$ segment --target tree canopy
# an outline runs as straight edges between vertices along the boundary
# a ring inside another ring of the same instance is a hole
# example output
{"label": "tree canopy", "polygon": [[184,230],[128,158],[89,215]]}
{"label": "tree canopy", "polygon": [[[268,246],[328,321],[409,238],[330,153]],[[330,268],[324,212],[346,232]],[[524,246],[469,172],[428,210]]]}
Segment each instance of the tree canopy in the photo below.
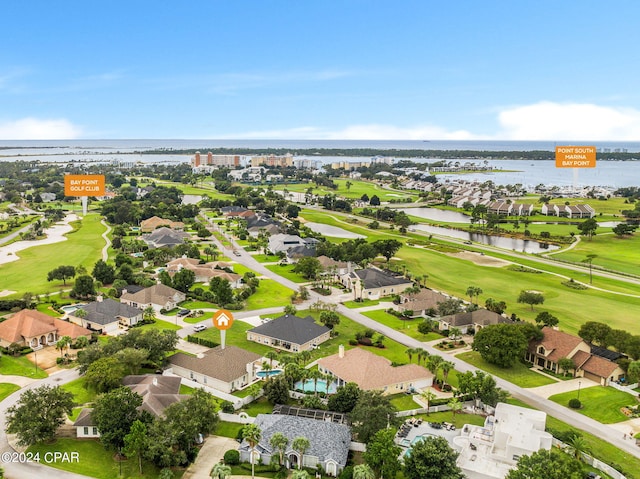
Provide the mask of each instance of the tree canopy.
{"label": "tree canopy", "polygon": [[397,410],[391,403],[388,397],[382,395],[381,391],[361,391],[355,406],[350,415],[352,423],[352,429],[361,442],[368,443],[376,432],[387,427],[388,424],[395,426],[399,425],[401,419],[396,417]]}
{"label": "tree canopy", "polygon": [[528,340],[523,333],[521,328],[515,324],[504,323],[488,326],[483,328],[475,334],[474,341],[472,346],[474,350],[479,352],[483,359],[490,363],[504,368],[508,368],[513,366],[517,360],[523,356],[528,344]]}
{"label": "tree canopy", "polygon": [[8,408],[6,417],[7,421],[7,433],[13,433],[17,435],[19,445],[28,446],[53,439],[58,428],[64,423],[66,414],[70,414],[74,405],[73,394],[64,390],[60,386],[53,387],[45,385],[34,389],[24,391],[15,405]]}
{"label": "tree canopy", "polygon": [[519,295],[517,301],[519,303],[529,304],[531,307],[532,312],[533,310],[533,305],[544,304],[544,298],[543,294],[537,292],[522,290]]}
{"label": "tree canopy", "polygon": [[563,452],[553,449],[549,451],[545,450],[537,451],[531,455],[523,456],[519,458],[516,468],[512,470],[507,474],[506,479],[581,479],[585,476],[580,462]]}
{"label": "tree canopy", "polygon": [[464,479],[465,476],[456,464],[456,460],[458,455],[449,445],[446,439],[442,437],[438,437],[428,436],[427,438],[420,441],[412,446],[411,454],[404,458],[404,475],[406,479]]}

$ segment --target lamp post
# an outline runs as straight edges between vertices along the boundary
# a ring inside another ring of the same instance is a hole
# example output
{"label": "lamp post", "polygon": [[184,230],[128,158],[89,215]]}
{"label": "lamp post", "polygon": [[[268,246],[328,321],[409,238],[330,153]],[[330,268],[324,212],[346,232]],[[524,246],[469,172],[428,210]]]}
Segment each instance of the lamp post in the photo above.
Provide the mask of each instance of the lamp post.
{"label": "lamp post", "polygon": [[578,381],[578,391],[577,398],[579,401],[580,395],[581,381]]}

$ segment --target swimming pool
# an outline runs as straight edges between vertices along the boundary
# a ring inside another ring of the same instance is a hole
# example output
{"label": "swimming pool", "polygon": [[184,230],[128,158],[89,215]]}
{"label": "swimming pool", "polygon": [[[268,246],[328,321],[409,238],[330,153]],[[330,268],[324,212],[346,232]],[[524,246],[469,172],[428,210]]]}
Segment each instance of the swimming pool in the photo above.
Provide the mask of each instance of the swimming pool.
{"label": "swimming pool", "polygon": [[317,386],[317,392],[332,394],[336,393],[337,389],[337,385],[335,381],[331,381],[328,385],[326,380],[322,379],[318,379],[316,384],[313,379],[306,379],[303,384],[301,380],[295,383],[295,390],[301,389],[305,392],[314,392]]}
{"label": "swimming pool", "polygon": [[262,370],[257,372],[255,376],[262,378],[275,376],[280,374],[284,371],[277,369],[273,369],[275,370]]}
{"label": "swimming pool", "polygon": [[73,312],[80,308],[82,306],[87,305],[84,303],[78,303],[78,304],[62,306],[60,309],[61,309],[66,313],[68,314]]}

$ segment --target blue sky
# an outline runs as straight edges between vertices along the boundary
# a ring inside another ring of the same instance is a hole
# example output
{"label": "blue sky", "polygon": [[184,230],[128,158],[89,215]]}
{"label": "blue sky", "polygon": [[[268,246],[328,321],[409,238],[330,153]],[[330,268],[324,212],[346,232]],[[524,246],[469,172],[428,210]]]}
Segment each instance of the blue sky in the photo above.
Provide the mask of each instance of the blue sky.
{"label": "blue sky", "polygon": [[436,139],[595,140],[640,140],[640,28],[640,2],[620,0],[612,6],[601,1],[580,0],[550,1],[458,1],[294,0],[218,1],[112,0],[108,2],[27,0],[3,4],[0,28],[0,139],[137,138]]}

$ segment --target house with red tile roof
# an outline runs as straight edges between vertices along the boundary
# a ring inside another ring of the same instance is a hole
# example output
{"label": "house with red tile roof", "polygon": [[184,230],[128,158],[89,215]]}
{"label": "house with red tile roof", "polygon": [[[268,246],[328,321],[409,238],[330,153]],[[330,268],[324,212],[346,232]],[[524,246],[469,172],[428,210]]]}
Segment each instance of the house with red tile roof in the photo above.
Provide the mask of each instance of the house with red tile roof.
{"label": "house with red tile roof", "polygon": [[50,316],[35,310],[24,309],[10,318],[0,323],[0,346],[7,347],[11,344],[15,343],[37,349],[44,346],[53,345],[61,338],[65,336],[69,336],[74,340],[81,336],[91,338],[91,331],[82,327]]}
{"label": "house with red tile roof", "polygon": [[142,233],[149,233],[160,227],[167,227],[171,229],[178,230],[184,230],[184,223],[180,222],[175,222],[171,220],[161,218],[157,216],[152,217],[141,221],[140,227]]}
{"label": "house with red tile roof", "polygon": [[593,352],[599,349],[591,346],[581,338],[549,327],[542,328],[543,338],[540,340],[532,340],[525,355],[525,359],[531,362],[537,367],[550,370],[556,373],[562,373],[558,365],[559,360],[566,358],[571,359],[574,365],[573,373],[575,377],[583,377],[595,381],[606,387],[611,381],[617,381],[624,377],[625,373],[618,364]]}

